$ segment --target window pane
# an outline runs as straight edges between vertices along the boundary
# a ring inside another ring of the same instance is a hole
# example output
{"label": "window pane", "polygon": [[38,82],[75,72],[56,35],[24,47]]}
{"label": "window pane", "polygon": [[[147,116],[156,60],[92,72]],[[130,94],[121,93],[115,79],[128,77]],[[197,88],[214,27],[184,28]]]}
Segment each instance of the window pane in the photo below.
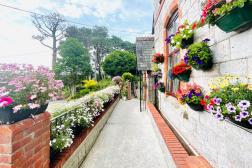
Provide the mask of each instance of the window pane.
{"label": "window pane", "polygon": [[[176,79],[174,81],[173,79],[173,84],[172,93],[176,93],[178,91],[179,87],[179,81],[180,80]],[[179,53],[175,53],[177,54],[173,56],[173,66],[179,62]]]}

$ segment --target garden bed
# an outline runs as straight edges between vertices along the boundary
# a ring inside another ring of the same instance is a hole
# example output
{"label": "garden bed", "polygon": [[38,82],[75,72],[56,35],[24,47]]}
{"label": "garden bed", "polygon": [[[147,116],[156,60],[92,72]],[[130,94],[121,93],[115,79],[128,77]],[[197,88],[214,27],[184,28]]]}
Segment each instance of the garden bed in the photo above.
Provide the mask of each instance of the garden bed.
{"label": "garden bed", "polygon": [[102,113],[98,117],[94,119],[94,122],[93,127],[87,128],[82,131],[77,135],[75,135],[75,137],[73,141],[73,143],[70,147],[65,149],[61,152],[56,154],[51,161],[50,167],[78,167],[91,149],[97,138],[104,125],[105,125],[110,115],[113,111],[115,107],[119,100],[118,96],[116,96],[111,102],[107,104]]}

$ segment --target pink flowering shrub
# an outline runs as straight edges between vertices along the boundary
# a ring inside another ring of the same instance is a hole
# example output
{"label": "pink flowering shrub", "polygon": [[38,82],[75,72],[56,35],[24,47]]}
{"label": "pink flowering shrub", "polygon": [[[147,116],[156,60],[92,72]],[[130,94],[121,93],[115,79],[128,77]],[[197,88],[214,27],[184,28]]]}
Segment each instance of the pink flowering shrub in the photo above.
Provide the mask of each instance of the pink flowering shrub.
{"label": "pink flowering shrub", "polygon": [[51,100],[56,100],[60,98],[61,92],[62,87],[63,89],[63,83],[59,80],[55,80],[55,74],[47,68],[40,66],[36,68],[31,65],[7,64],[0,64],[0,108],[8,107],[13,108],[14,112],[23,109],[34,109],[46,104]]}

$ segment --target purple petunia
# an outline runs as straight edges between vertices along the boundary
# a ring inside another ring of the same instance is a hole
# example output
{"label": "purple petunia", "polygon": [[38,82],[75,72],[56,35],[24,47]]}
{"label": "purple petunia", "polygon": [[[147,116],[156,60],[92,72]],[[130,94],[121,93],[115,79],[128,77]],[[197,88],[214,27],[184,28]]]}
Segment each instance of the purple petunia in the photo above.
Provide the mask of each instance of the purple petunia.
{"label": "purple petunia", "polygon": [[244,111],[240,112],[240,114],[241,118],[245,118],[249,117],[249,112],[245,111]]}
{"label": "purple petunia", "polygon": [[236,115],[235,117],[235,121],[241,122],[242,118],[240,115]]}
{"label": "purple petunia", "polygon": [[201,60],[197,60],[197,62],[196,60],[197,64],[202,65],[204,62]]}
{"label": "purple petunia", "polygon": [[202,42],[206,43],[210,41],[211,40],[207,38],[202,41]]}
{"label": "purple petunia", "polygon": [[231,113],[235,113],[236,111],[236,107],[234,107],[231,103],[227,103],[229,104],[226,104],[226,108],[227,108],[229,115]]}
{"label": "purple petunia", "polygon": [[251,124],[252,126],[252,118],[248,119],[249,124]]}
{"label": "purple petunia", "polygon": [[189,58],[187,54],[186,54],[184,58],[184,61],[187,65],[188,63]]}
{"label": "purple petunia", "polygon": [[212,113],[214,112],[214,108],[213,105],[208,104],[207,106],[207,110]]}
{"label": "purple petunia", "polygon": [[216,105],[221,105],[219,104],[223,101],[222,100],[221,98],[214,98],[213,100]]}
{"label": "purple petunia", "polygon": [[238,107],[242,110],[247,110],[250,106],[250,102],[246,100],[242,100],[238,103]]}
{"label": "purple petunia", "polygon": [[192,59],[192,60],[197,61],[198,59],[198,57],[197,56],[193,56]]}
{"label": "purple petunia", "polygon": [[224,120],[224,116],[220,113],[216,113],[215,115],[216,119],[221,120],[219,121]]}
{"label": "purple petunia", "polygon": [[172,39],[175,35],[173,34],[169,36],[168,37],[165,41],[168,43],[170,43]]}

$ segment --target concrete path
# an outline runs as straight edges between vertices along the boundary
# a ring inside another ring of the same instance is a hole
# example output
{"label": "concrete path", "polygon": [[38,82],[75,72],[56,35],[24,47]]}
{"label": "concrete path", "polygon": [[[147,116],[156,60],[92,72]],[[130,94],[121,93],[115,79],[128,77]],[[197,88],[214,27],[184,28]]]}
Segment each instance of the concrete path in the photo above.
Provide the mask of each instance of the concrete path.
{"label": "concrete path", "polygon": [[91,151],[82,165],[81,168],[166,168],[168,167],[165,161],[164,155],[161,150],[158,139],[151,124],[151,120],[146,112],[139,113],[139,101],[137,100],[123,101],[121,100],[115,109],[107,123],[98,138],[96,142]]}

